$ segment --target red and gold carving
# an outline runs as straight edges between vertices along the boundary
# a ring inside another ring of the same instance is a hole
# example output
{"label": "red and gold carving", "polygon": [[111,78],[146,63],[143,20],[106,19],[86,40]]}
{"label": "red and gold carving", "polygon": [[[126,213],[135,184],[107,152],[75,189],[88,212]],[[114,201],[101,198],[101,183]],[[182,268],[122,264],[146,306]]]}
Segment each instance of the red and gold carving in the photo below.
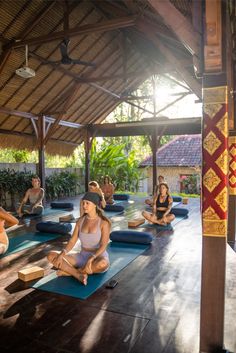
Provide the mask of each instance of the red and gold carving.
{"label": "red and gold carving", "polygon": [[203,236],[212,236],[225,237],[227,234],[227,220],[228,194],[227,187],[228,165],[228,125],[227,102],[227,87],[215,87],[213,88],[205,88],[203,91],[203,97],[204,101],[203,108],[204,121],[203,140],[203,203],[202,207],[203,215]]}
{"label": "red and gold carving", "polygon": [[229,139],[229,191],[230,195],[236,195],[236,136],[230,136]]}

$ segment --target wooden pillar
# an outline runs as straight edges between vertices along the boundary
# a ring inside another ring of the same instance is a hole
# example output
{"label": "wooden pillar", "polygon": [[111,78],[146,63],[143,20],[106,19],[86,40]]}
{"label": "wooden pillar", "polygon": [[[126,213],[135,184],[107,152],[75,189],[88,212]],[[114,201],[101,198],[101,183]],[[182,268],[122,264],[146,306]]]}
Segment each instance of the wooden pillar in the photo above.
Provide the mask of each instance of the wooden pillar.
{"label": "wooden pillar", "polygon": [[43,115],[38,118],[38,173],[41,180],[41,187],[45,189],[45,147],[44,143],[45,133],[45,118]]}
{"label": "wooden pillar", "polygon": [[226,100],[227,94],[227,86],[211,88],[205,88],[206,84],[205,78],[203,93],[203,167],[202,188],[203,192],[202,196],[202,222],[203,236],[202,259],[201,307],[200,328],[200,352],[211,352],[216,348],[223,347],[224,323],[224,302],[225,280],[226,244],[227,224],[227,213],[228,193],[227,184],[228,162],[228,154],[227,150],[228,136],[227,104]]}
{"label": "wooden pillar", "polygon": [[153,194],[157,183],[157,156],[156,158],[158,146],[157,145],[157,139],[156,130],[155,130],[152,135],[151,140],[152,157],[153,163]]}
{"label": "wooden pillar", "polygon": [[226,59],[227,69],[228,95],[228,103],[229,125],[229,135],[230,133],[229,142],[229,176],[229,193],[228,216],[228,242],[233,243],[235,242],[236,222],[236,133],[235,128],[236,124],[235,107],[235,100],[236,96],[235,87],[235,64],[232,58],[232,52],[233,44],[231,34],[231,27],[230,18],[234,13],[235,10],[234,7],[229,7],[227,13],[227,29],[227,33],[226,37],[227,45],[226,47],[227,51]]}
{"label": "wooden pillar", "polygon": [[222,32],[222,2],[217,0],[205,0],[205,12],[203,13],[204,23],[204,53],[203,58],[204,64],[203,87],[203,148],[202,193],[202,230],[203,234],[202,249],[202,271],[201,294],[200,331],[200,352],[208,353],[223,350],[224,326],[225,269],[226,265],[226,247],[227,225],[228,199],[228,116],[227,93],[227,84],[226,75],[223,69],[223,58],[222,49],[224,46]]}
{"label": "wooden pillar", "polygon": [[90,152],[92,143],[92,139],[90,134],[89,127],[88,127],[86,131],[86,133],[84,141],[85,159],[85,190],[87,193],[88,189],[88,184],[90,180]]}
{"label": "wooden pillar", "polygon": [[236,136],[230,136],[229,139],[229,203],[228,224],[228,241],[231,242],[235,242],[236,220]]}

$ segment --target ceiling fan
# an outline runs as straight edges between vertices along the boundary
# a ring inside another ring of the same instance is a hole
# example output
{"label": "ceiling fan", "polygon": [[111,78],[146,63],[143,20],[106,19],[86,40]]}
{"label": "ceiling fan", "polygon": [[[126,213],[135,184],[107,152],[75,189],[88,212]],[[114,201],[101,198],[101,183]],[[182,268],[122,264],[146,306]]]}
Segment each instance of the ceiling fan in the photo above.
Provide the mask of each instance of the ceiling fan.
{"label": "ceiling fan", "polygon": [[95,63],[89,62],[84,61],[79,59],[73,59],[69,57],[68,52],[68,47],[70,40],[68,39],[64,39],[60,44],[61,60],[57,61],[44,60],[44,63],[47,64],[47,63],[52,64],[61,64],[66,65],[77,64],[87,66],[92,66],[92,67],[96,66]]}

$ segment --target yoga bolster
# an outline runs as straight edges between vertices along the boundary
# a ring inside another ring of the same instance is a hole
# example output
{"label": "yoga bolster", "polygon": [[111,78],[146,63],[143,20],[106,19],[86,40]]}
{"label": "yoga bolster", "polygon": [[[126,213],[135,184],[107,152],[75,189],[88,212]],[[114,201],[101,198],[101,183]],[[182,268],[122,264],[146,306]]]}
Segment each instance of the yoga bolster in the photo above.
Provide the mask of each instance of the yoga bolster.
{"label": "yoga bolster", "polygon": [[52,202],[51,204],[51,208],[62,209],[73,209],[74,207],[73,203],[65,202]]}
{"label": "yoga bolster", "polygon": [[178,196],[172,196],[173,202],[181,202],[182,201],[182,197]]}
{"label": "yoga bolster", "polygon": [[114,194],[113,197],[114,200],[129,200],[130,196],[127,194]]}
{"label": "yoga bolster", "polygon": [[41,232],[51,233],[64,234],[68,234],[72,229],[72,225],[69,223],[63,223],[50,221],[46,221],[44,222],[40,222],[36,224],[36,229]]}
{"label": "yoga bolster", "polygon": [[187,216],[189,212],[189,210],[185,208],[181,208],[175,207],[171,209],[171,214],[174,214],[176,216]]}
{"label": "yoga bolster", "polygon": [[109,212],[122,212],[124,211],[124,207],[121,205],[106,205],[104,209],[104,211]]}
{"label": "yoga bolster", "polygon": [[141,232],[133,230],[118,230],[116,231],[112,231],[110,235],[110,239],[115,242],[137,243],[140,244],[149,244],[152,242],[153,238],[153,237],[150,233],[146,232]]}

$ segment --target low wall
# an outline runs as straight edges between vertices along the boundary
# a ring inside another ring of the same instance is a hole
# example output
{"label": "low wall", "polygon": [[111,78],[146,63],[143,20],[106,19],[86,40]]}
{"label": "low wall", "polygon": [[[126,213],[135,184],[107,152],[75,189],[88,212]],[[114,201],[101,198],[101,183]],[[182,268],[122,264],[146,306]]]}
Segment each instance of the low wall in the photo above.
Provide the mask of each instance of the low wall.
{"label": "low wall", "polygon": [[[200,177],[201,179],[200,171],[195,168],[191,167],[158,167],[157,170],[157,176],[159,175],[163,175],[170,188],[171,192],[175,192],[179,193],[181,191],[180,188],[180,182],[181,184],[180,176],[185,174],[189,175],[194,174],[198,176],[198,188],[200,188]],[[147,189],[148,193],[152,193],[152,167],[144,169],[144,170],[143,174],[146,176],[147,180]],[[145,191],[147,190],[142,190]]]}

